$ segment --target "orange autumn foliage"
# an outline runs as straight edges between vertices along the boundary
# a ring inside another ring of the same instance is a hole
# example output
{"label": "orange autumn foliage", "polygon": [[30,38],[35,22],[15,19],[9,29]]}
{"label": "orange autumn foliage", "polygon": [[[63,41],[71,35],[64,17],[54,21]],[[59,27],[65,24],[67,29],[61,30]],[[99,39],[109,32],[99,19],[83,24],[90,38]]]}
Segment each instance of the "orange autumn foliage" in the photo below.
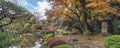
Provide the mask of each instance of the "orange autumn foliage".
{"label": "orange autumn foliage", "polygon": [[[53,9],[47,12],[50,14],[48,14],[48,18],[56,17],[57,18],[71,18],[69,17],[74,18],[76,18],[74,19],[79,18],[81,21],[82,19],[81,20],[82,16],[81,14],[82,12],[80,11],[84,9],[81,7],[81,4],[79,0],[54,0],[53,4],[52,2],[53,8]],[[89,1],[91,0],[86,0],[86,2],[91,2],[87,4],[86,3],[86,8],[90,9],[92,11],[88,12],[89,16],[91,16],[91,18],[93,18],[98,15],[95,14],[99,14],[98,13],[103,15],[100,17],[105,16],[106,16],[107,13],[112,13],[116,11],[116,9],[109,6],[109,4],[110,0],[93,0]],[[117,2],[120,0],[115,0],[116,3]],[[114,0],[111,0],[113,1],[114,1]]]}
{"label": "orange autumn foliage", "polygon": [[99,0],[97,1],[89,3],[91,4],[86,5],[87,9],[88,7],[90,11],[89,14],[90,14],[92,19],[98,18],[96,19],[101,20],[102,20],[103,15],[104,16],[108,17],[106,16],[109,16],[109,13],[113,13],[117,10],[109,5],[109,0]]}

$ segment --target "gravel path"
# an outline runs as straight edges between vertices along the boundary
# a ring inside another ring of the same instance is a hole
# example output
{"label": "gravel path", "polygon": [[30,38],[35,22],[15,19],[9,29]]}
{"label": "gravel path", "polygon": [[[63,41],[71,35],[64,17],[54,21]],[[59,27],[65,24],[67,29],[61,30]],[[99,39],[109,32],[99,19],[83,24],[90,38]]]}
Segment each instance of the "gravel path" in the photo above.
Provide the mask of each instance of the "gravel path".
{"label": "gravel path", "polygon": [[[89,38],[83,37],[85,36],[77,35],[70,35],[68,36],[64,36],[59,38],[62,39],[67,43],[73,45],[74,48],[104,48],[103,43],[103,42],[106,37],[104,36],[99,35],[93,36],[89,36]],[[68,42],[68,40],[67,39],[71,37],[73,37],[77,39],[79,41],[72,42]]]}

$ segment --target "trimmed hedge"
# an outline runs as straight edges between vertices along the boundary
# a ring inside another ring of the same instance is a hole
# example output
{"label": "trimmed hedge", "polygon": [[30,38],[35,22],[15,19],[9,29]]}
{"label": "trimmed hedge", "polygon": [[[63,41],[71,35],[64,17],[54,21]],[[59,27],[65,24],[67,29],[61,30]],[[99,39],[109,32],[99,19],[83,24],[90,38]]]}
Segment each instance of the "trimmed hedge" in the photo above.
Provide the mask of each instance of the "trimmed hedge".
{"label": "trimmed hedge", "polygon": [[51,38],[53,39],[49,39],[47,42],[48,47],[51,48],[57,45],[64,44],[66,43],[64,41],[57,38]]}
{"label": "trimmed hedge", "polygon": [[53,37],[53,34],[46,34],[44,37],[45,40],[47,40]]}
{"label": "trimmed hedge", "polygon": [[114,36],[110,36],[105,39],[104,44],[105,48],[120,48],[120,35],[112,35]]}
{"label": "trimmed hedge", "polygon": [[[55,46],[52,48],[74,48],[70,45],[66,44],[63,44]],[[48,48],[48,46],[42,46],[39,48]]]}
{"label": "trimmed hedge", "polygon": [[74,48],[70,45],[66,44],[62,44],[62,45],[55,46],[52,48]]}
{"label": "trimmed hedge", "polygon": [[48,46],[42,46],[39,48],[48,48]]}

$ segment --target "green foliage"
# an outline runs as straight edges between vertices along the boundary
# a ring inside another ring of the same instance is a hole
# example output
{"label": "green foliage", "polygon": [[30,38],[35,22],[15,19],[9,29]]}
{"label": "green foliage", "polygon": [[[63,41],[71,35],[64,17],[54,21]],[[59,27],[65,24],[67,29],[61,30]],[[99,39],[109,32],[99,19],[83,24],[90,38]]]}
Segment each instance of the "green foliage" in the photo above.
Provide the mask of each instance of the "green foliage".
{"label": "green foliage", "polygon": [[67,25],[70,27],[72,27],[73,23],[74,24],[76,23],[72,21],[73,20],[67,19],[65,21],[64,19],[62,26],[63,24],[63,27]]}
{"label": "green foliage", "polygon": [[18,22],[14,23],[13,23],[7,26],[4,26],[3,29],[4,31],[9,32],[19,33],[23,31],[23,29],[22,25]]}
{"label": "green foliage", "polygon": [[31,24],[27,23],[24,25],[24,28],[27,28],[31,26],[29,25]]}
{"label": "green foliage", "polygon": [[69,35],[71,33],[67,32],[63,32],[62,36],[63,35]]}
{"label": "green foliage", "polygon": [[62,45],[55,46],[52,48],[74,48],[70,45],[66,44],[62,44]]}
{"label": "green foliage", "polygon": [[105,47],[108,48],[120,48],[120,35],[115,35],[111,36],[105,39],[104,44]]}
{"label": "green foliage", "polygon": [[53,37],[53,34],[46,34],[44,37],[45,40],[47,40]]}
{"label": "green foliage", "polygon": [[27,23],[24,25],[24,27],[23,31],[26,33],[29,33],[33,31],[30,29],[31,24]]}
{"label": "green foliage", "polygon": [[17,43],[21,41],[17,39],[15,40],[8,40],[0,42],[0,48],[3,48],[11,45]]}
{"label": "green foliage", "polygon": [[[29,23],[32,24],[32,22],[36,20],[35,16],[32,14],[25,14],[24,16],[26,17],[22,18],[24,21]],[[21,20],[20,19],[20,21],[21,21]]]}
{"label": "green foliage", "polygon": [[[89,28],[91,32],[91,34],[93,34],[94,35],[100,33],[101,31],[101,23],[97,21],[92,22],[94,23],[89,23],[88,29]],[[92,29],[93,29],[93,30],[92,31]]]}
{"label": "green foliage", "polygon": [[72,29],[73,28],[79,29],[80,28],[79,24],[76,23],[72,25]]}
{"label": "green foliage", "polygon": [[0,21],[0,25],[6,24],[10,22],[10,19],[8,18],[4,18]]}
{"label": "green foliage", "polygon": [[113,27],[115,31],[112,33],[116,34],[120,34],[120,20],[118,19],[116,19],[112,22],[113,26]]}
{"label": "green foliage", "polygon": [[[5,26],[0,27],[0,48],[4,48],[8,46],[13,45],[19,42],[20,42],[19,38],[17,38],[17,36],[21,35],[21,32],[29,32],[33,31],[30,29],[30,25],[32,24],[26,22],[29,22],[27,21],[34,20],[35,20],[33,15],[20,6],[17,5],[8,1],[8,2],[4,0],[0,0],[0,5],[2,5],[11,9],[17,12],[16,13],[13,19],[13,15],[7,13],[7,11],[5,11],[6,13],[7,14],[3,13],[4,14],[6,15],[3,15],[4,17],[3,16],[2,18],[2,14],[0,14],[0,26],[3,25]],[[20,22],[24,21],[26,23],[27,23],[26,25],[25,23],[25,25]],[[16,15],[21,15],[19,17]],[[8,24],[9,25],[4,25],[4,24]],[[21,26],[23,25],[24,25],[25,26]],[[2,31],[4,32],[1,32]],[[8,33],[5,33],[6,32]]]}
{"label": "green foliage", "polygon": [[31,26],[37,29],[41,29],[42,27],[42,25],[40,24],[34,24]]}
{"label": "green foliage", "polygon": [[17,43],[21,41],[19,39],[11,38],[13,37],[8,35],[10,34],[3,32],[1,33],[0,34],[0,48],[4,48],[13,44],[16,44]]}
{"label": "green foliage", "polygon": [[42,46],[39,48],[48,48],[48,46]]}
{"label": "green foliage", "polygon": [[61,33],[63,35],[69,35],[70,33],[71,32],[61,29],[57,29],[57,32]]}
{"label": "green foliage", "polygon": [[30,22],[37,20],[36,19],[33,15],[30,19]]}
{"label": "green foliage", "polygon": [[[0,17],[0,27],[2,27],[10,24],[13,23],[16,19],[18,23],[18,20],[20,20],[21,19],[21,17],[23,17],[23,14],[25,14],[24,12],[26,12],[27,10],[24,9],[24,8],[22,8],[22,7],[11,2],[13,2],[5,1],[5,0],[0,0],[0,5],[2,5],[4,8],[3,9],[5,9],[6,11],[4,11],[3,13],[0,14],[2,16]],[[8,13],[8,10],[10,9],[16,12],[15,16],[11,14]],[[20,16],[18,16],[19,14]],[[6,12],[4,13],[4,12]],[[7,9],[7,10],[6,9]],[[4,15],[3,14],[4,14]],[[21,15],[22,15],[22,16]]]}
{"label": "green foliage", "polygon": [[29,28],[24,28],[23,32],[24,30],[24,33],[31,33],[33,31]]}
{"label": "green foliage", "polygon": [[[66,44],[61,44],[63,45],[59,45],[52,47],[55,48],[74,48],[70,45]],[[39,48],[48,48],[48,46],[42,46]]]}

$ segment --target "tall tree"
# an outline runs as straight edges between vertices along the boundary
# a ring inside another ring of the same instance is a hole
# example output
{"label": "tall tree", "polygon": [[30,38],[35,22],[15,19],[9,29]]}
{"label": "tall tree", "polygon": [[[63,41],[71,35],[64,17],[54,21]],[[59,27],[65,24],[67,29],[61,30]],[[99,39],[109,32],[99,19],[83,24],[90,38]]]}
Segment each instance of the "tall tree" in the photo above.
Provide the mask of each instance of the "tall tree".
{"label": "tall tree", "polygon": [[[53,9],[47,11],[47,14],[49,19],[54,17],[55,19],[55,17],[58,18],[67,18],[71,19],[76,22],[79,23],[80,27],[80,30],[81,28],[83,32],[86,33],[86,32],[89,33],[88,24],[90,26],[88,23],[89,20],[92,21],[98,20],[103,22],[101,23],[102,25],[102,31],[101,29],[102,33],[103,33],[107,34],[108,32],[107,28],[108,30],[108,25],[107,21],[110,20],[111,20],[111,16],[114,14],[116,14],[116,8],[111,7],[110,4],[111,1],[115,1],[113,0],[50,0],[52,3],[51,2]],[[117,2],[119,1],[117,0],[116,0]]]}
{"label": "tall tree", "polygon": [[[50,4],[54,5],[53,6],[53,9],[48,11],[47,13],[49,16],[47,17],[51,16],[56,17],[56,16],[62,18],[67,18],[71,19],[76,22],[80,25],[80,29],[84,32],[88,32],[87,23],[87,18],[88,14],[87,16],[88,12],[87,14],[86,3],[87,5],[86,0],[49,0],[54,2]],[[83,25],[83,26],[82,27],[82,25]],[[83,27],[84,27],[84,28],[83,29]]]}

